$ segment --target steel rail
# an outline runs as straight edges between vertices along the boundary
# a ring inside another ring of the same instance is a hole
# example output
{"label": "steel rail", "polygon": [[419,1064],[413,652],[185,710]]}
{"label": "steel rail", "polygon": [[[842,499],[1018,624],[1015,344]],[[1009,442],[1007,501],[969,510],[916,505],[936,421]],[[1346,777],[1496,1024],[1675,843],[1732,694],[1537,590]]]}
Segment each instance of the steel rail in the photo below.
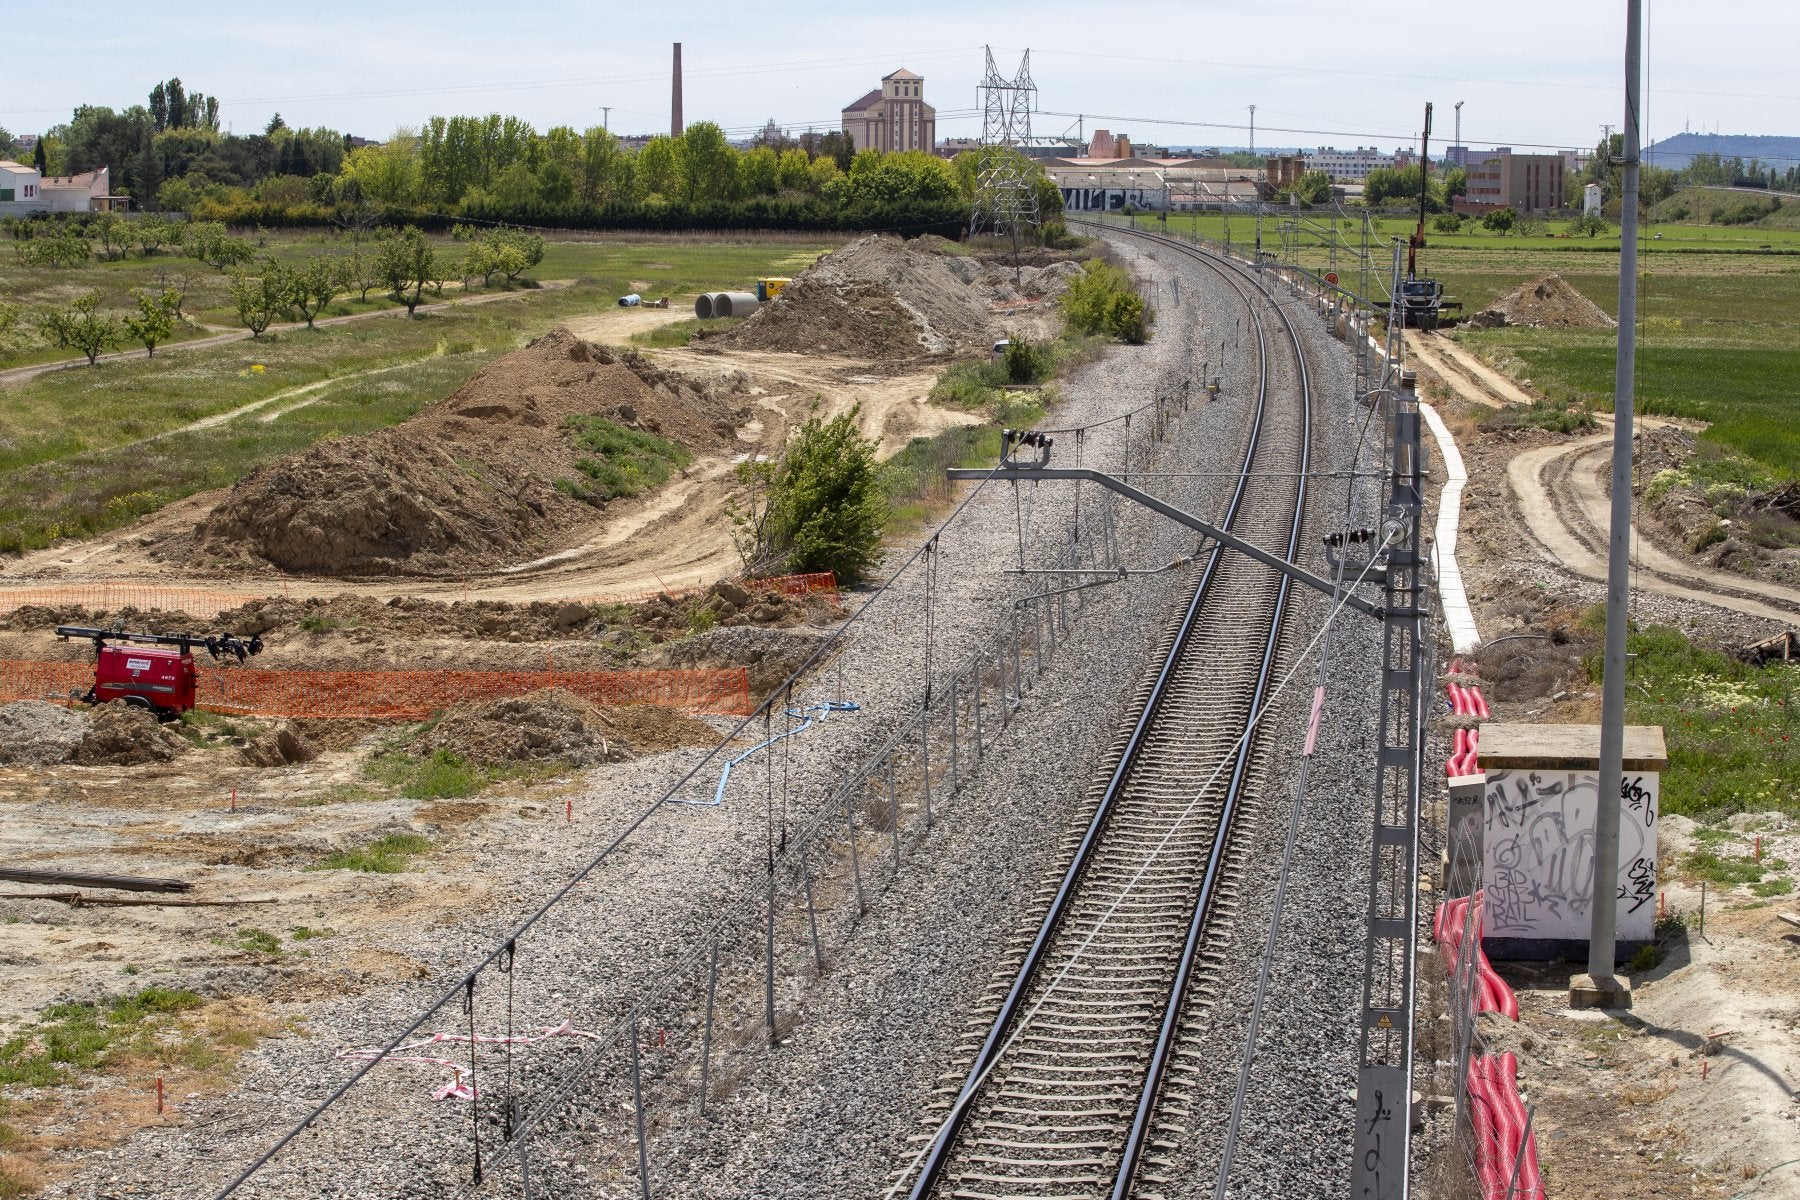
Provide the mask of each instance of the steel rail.
{"label": "steel rail", "polygon": [[[960,1090],[929,1148],[910,1193],[911,1200],[925,1200],[941,1180],[986,1077],[998,1059],[1049,954],[1049,950],[1131,776],[1202,610],[1211,596],[1226,547],[1215,545],[1178,627],[1174,639],[1074,855]],[[1257,338],[1259,373],[1258,395],[1241,470],[1222,526],[1229,529],[1238,519],[1262,441],[1263,424],[1267,415],[1270,368],[1268,338],[1249,290],[1220,264],[1177,243],[1169,243],[1221,275],[1245,301]],[[1278,614],[1265,647],[1255,695],[1263,696],[1279,636]],[[1210,900],[1223,865],[1222,835],[1208,864],[1202,892]],[[1233,797],[1241,784],[1250,744],[1247,736],[1233,774]],[[1182,993],[1191,974],[1193,955],[1183,954]],[[1135,1119],[1131,1136],[1140,1154],[1144,1140]],[[1285,580],[1278,593],[1284,604],[1288,589]],[[1300,505],[1291,529],[1297,538]]]}
{"label": "steel rail", "polygon": [[[1202,885],[1196,898],[1178,970],[1172,982],[1164,1016],[1112,1191],[1113,1200],[1126,1200],[1150,1138],[1156,1106],[1178,1038],[1189,984],[1205,935],[1213,901],[1231,838],[1233,821],[1251,761],[1252,737],[1241,738]],[[1310,460],[1311,388],[1304,350],[1292,323],[1275,303],[1275,310],[1293,348],[1299,378],[1301,405],[1301,466],[1285,557],[1291,563],[1298,552],[1304,521]],[[1293,579],[1284,574],[1280,578],[1267,641],[1249,709],[1249,721],[1262,709],[1273,671]],[[1197,259],[1205,259],[1201,253],[1172,240],[1166,243]],[[1244,287],[1234,279],[1234,286],[1244,295]]]}

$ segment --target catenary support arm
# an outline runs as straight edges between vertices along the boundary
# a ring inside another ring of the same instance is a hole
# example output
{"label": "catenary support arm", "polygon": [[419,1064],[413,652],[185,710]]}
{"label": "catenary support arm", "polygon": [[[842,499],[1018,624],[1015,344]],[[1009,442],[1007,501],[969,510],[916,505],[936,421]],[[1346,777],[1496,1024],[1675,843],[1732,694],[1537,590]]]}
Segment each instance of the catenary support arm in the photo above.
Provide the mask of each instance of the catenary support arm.
{"label": "catenary support arm", "polygon": [[[1329,580],[1307,571],[1231,533],[1103,473],[1088,468],[1002,467],[997,478],[1037,481],[1086,481],[1098,484],[1126,498],[1246,555],[1280,572],[1377,620],[1384,620],[1388,614],[1385,608],[1338,587]],[[996,473],[981,469],[949,469],[946,476],[953,480],[982,479]]]}

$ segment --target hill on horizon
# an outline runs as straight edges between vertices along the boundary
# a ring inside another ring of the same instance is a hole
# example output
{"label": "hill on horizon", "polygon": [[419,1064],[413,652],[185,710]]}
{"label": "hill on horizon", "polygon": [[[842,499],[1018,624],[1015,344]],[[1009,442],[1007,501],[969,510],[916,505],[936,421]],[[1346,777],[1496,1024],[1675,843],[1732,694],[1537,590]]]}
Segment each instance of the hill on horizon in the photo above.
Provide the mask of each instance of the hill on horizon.
{"label": "hill on horizon", "polygon": [[1724,158],[1740,157],[1746,161],[1756,157],[1763,166],[1783,169],[1800,163],[1800,137],[1792,136],[1735,134],[1730,135],[1685,132],[1658,140],[1645,149],[1644,159],[1647,164],[1670,169],[1686,168],[1694,156],[1700,154],[1717,154]]}

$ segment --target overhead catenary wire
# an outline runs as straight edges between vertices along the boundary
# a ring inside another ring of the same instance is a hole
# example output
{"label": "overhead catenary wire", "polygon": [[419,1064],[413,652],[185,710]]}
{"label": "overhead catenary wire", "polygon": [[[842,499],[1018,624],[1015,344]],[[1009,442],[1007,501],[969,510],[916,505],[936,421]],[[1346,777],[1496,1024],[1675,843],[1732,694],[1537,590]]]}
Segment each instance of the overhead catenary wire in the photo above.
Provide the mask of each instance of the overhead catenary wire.
{"label": "overhead catenary wire", "polygon": [[[987,1066],[964,1088],[964,1096],[972,1096],[995,1070],[1043,1007],[1119,910],[1218,781],[1248,739],[1279,700],[1348,605],[1347,596],[1339,598],[1325,620],[1296,658],[1295,666],[1281,678],[1263,705],[1251,714],[1244,729],[1213,772],[1208,776],[1137,870],[1084,937],[1066,963],[1028,1012],[1020,1019]],[[946,1117],[932,1138],[928,1139],[884,1194],[885,1200],[893,1200],[950,1127],[950,1117]],[[1371,565],[1366,564],[1351,588],[1363,582]],[[1385,550],[1397,534],[1391,532],[1376,551]]]}

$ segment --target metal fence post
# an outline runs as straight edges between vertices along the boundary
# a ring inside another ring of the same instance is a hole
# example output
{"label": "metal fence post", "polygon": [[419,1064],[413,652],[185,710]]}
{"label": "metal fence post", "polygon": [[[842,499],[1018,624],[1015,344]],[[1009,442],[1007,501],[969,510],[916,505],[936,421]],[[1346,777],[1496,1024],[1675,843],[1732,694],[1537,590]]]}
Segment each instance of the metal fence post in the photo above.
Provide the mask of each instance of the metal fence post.
{"label": "metal fence post", "polygon": [[949,684],[950,751],[950,767],[949,774],[951,791],[955,792],[960,785],[959,766],[959,738],[960,716],[958,701],[958,691],[959,677],[953,677]]}
{"label": "metal fence post", "polygon": [[859,912],[859,916],[866,913],[866,903],[864,897],[860,867],[860,857],[849,789],[844,792],[844,802],[850,850]]}
{"label": "metal fence post", "polygon": [[822,950],[818,932],[812,880],[810,876],[809,855],[809,839],[801,843],[801,866],[812,945],[814,950],[816,967],[821,973],[824,968]]}
{"label": "metal fence post", "polygon": [[631,1021],[631,1061],[634,1096],[634,1112],[641,1194],[642,1200],[650,1200],[651,1194],[642,1092],[639,1041],[640,1013],[634,1008]]}
{"label": "metal fence post", "polygon": [[931,710],[928,705],[921,717],[921,773],[925,827],[928,831],[932,824],[932,800],[929,723]]}
{"label": "metal fence post", "polygon": [[1535,1112],[1535,1105],[1527,1109],[1527,1116],[1505,1195],[1505,1200],[1513,1200],[1525,1151],[1531,1137],[1532,1125]]}
{"label": "metal fence post", "polygon": [[900,789],[894,784],[894,752],[889,750],[887,758],[888,831],[894,844],[894,872],[897,876],[900,872]]}
{"label": "metal fence post", "polygon": [[709,1086],[710,1064],[719,955],[719,936],[715,934],[712,944],[708,977],[706,1009],[704,1024],[700,1087],[699,1112],[704,1115]]}
{"label": "metal fence post", "polygon": [[1012,711],[1021,705],[1024,689],[1021,665],[1021,638],[1017,610],[1012,611],[1009,622],[1011,637],[1012,663],[1014,687],[1013,699],[1015,703],[1008,709],[1007,720],[1009,724]]}
{"label": "metal fence post", "polygon": [[775,907],[776,891],[775,868],[771,859],[768,876],[765,958],[765,1014],[770,1045],[774,1046],[777,1042],[774,986],[775,980]]}
{"label": "metal fence post", "polygon": [[974,715],[974,730],[973,757],[979,762],[984,755],[982,714],[985,666],[985,649],[976,664],[973,701]]}

